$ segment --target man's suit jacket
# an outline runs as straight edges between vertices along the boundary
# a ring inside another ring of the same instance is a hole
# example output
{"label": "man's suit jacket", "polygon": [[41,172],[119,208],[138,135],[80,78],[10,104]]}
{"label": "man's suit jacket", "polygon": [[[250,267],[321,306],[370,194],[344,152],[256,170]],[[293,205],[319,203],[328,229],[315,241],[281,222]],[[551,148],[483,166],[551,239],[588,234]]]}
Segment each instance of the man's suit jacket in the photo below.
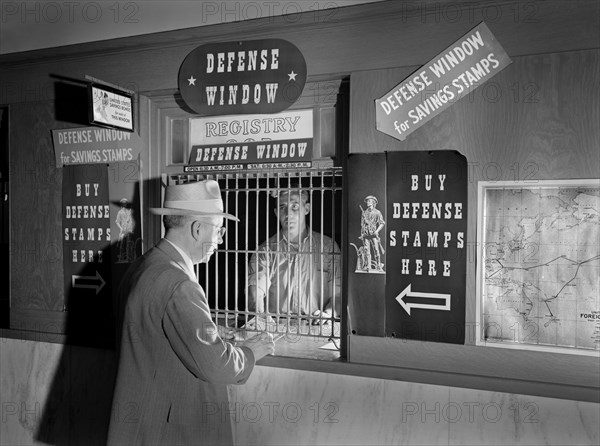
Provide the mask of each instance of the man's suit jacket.
{"label": "man's suit jacket", "polygon": [[241,384],[247,380],[256,362],[252,352],[248,347],[236,347],[219,337],[203,290],[186,266],[182,257],[168,241],[162,240],[132,265],[125,276],[118,294],[120,331],[118,344],[119,360],[108,440],[109,445],[124,445],[231,444],[233,440],[227,394],[227,384]]}

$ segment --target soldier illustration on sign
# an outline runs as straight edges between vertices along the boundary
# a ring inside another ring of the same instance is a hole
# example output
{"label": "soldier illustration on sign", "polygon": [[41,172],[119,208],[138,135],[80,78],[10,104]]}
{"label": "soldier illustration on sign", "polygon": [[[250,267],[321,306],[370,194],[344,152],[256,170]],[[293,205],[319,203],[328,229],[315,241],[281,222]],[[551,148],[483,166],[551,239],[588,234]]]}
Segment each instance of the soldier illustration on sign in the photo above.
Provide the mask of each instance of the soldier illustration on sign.
{"label": "soldier illustration on sign", "polygon": [[133,209],[128,207],[129,201],[125,198],[120,199],[120,208],[114,221],[119,229],[118,245],[118,254],[117,263],[132,263],[135,259],[135,242],[133,239],[133,235],[135,228],[135,220],[133,216]]}
{"label": "soldier illustration on sign", "polygon": [[380,239],[379,233],[385,224],[382,214],[376,207],[378,201],[375,196],[369,195],[364,200],[368,209],[364,209],[360,206],[362,214],[361,217],[361,234],[359,238],[362,240],[363,246],[359,248],[355,244],[351,243],[354,247],[358,256],[355,272],[384,273],[384,265],[381,260],[381,256],[386,253]]}
{"label": "soldier illustration on sign", "polygon": [[108,116],[106,110],[107,105],[108,107],[109,101],[108,93],[104,92],[101,96],[100,101],[98,101],[98,105],[95,111],[96,112],[96,116],[97,118],[101,118],[102,122],[108,122]]}

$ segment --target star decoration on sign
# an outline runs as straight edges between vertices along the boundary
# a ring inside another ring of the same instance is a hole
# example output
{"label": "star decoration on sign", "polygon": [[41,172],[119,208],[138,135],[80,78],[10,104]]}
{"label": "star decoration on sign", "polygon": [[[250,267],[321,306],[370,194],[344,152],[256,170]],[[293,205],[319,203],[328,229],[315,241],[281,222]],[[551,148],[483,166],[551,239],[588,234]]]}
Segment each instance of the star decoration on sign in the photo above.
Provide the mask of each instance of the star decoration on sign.
{"label": "star decoration on sign", "polygon": [[289,77],[289,81],[293,81],[292,80],[296,81],[296,79],[297,73],[294,73],[293,69],[288,75]]}
{"label": "star decoration on sign", "polygon": [[188,79],[187,79],[189,83],[188,87],[189,86],[194,85],[195,87],[195,83],[196,79],[193,76],[193,75]]}

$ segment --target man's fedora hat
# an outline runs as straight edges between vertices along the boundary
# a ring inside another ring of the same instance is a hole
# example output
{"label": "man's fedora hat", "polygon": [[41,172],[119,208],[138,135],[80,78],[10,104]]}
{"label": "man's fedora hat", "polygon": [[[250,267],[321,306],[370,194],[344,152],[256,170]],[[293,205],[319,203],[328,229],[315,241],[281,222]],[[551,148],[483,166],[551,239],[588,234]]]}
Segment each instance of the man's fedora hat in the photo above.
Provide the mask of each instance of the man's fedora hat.
{"label": "man's fedora hat", "polygon": [[149,208],[150,212],[159,215],[183,215],[206,216],[220,216],[232,220],[239,221],[239,219],[233,215],[224,212],[223,202],[218,182],[211,180],[203,180],[205,181],[166,186],[165,191],[163,206],[162,208]]}

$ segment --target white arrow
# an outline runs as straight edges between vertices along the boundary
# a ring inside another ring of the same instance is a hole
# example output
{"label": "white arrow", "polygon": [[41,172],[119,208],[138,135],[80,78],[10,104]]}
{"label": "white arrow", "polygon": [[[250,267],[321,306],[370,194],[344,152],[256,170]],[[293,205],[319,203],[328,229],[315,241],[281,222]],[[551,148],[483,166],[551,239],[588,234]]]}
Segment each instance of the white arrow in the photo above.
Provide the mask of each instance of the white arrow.
{"label": "white arrow", "polygon": [[[407,313],[411,316],[411,309],[415,308],[437,310],[443,310],[450,311],[450,301],[451,295],[449,294],[414,292],[411,291],[411,283],[395,298],[398,302]],[[441,304],[408,303],[404,301],[404,297],[415,297],[435,299],[443,299],[445,303]]]}
{"label": "white arrow", "polygon": [[[72,288],[85,288],[96,289],[96,296],[106,283],[100,275],[97,270],[95,276],[88,276],[72,275]],[[89,284],[81,283],[82,280],[93,281],[95,280],[98,283],[94,284]]]}

